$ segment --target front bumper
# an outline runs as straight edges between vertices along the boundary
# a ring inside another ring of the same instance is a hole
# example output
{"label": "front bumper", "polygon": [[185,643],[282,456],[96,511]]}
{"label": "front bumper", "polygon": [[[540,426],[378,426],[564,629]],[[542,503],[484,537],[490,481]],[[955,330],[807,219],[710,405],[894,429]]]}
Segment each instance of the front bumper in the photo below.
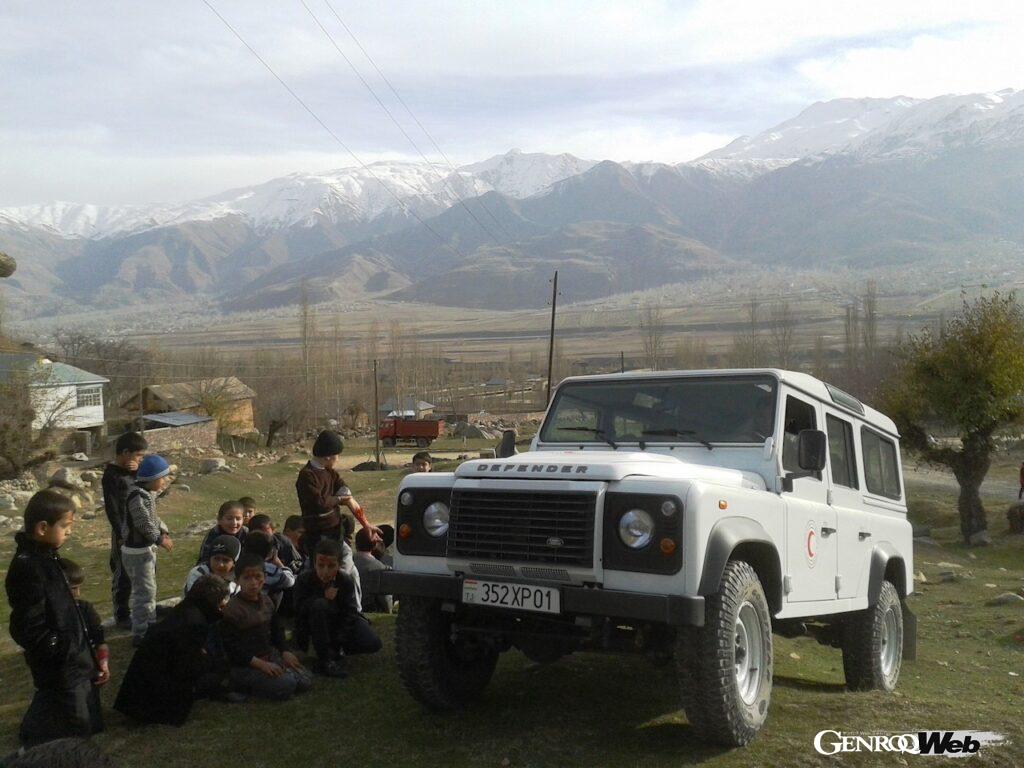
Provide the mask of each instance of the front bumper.
{"label": "front bumper", "polygon": [[[704,597],[650,594],[563,585],[560,586],[562,613],[566,614],[638,620],[677,626],[704,626]],[[462,595],[462,577],[452,576],[408,573],[395,571],[377,571],[369,574],[362,590],[372,593],[432,598],[459,603]]]}

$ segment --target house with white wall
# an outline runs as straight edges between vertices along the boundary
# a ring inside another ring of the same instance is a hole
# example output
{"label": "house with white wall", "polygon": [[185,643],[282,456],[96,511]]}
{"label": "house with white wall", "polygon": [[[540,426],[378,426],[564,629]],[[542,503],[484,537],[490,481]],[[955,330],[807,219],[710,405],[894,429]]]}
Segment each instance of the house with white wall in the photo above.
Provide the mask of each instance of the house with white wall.
{"label": "house with white wall", "polygon": [[33,429],[40,430],[47,427],[90,432],[93,442],[102,438],[105,425],[104,386],[110,382],[106,378],[65,363],[51,361],[42,355],[31,353],[0,353],[0,381],[8,381],[15,378],[27,387],[34,412]]}

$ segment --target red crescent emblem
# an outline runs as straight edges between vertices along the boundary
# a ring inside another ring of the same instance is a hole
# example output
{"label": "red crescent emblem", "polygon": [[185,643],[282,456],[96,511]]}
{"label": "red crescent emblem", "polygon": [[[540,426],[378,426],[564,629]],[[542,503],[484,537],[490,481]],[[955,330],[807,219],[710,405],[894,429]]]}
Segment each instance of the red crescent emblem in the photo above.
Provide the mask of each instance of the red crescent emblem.
{"label": "red crescent emblem", "polygon": [[813,529],[808,531],[807,536],[806,543],[807,555],[809,559],[814,559],[816,555],[813,547],[815,535],[815,531]]}

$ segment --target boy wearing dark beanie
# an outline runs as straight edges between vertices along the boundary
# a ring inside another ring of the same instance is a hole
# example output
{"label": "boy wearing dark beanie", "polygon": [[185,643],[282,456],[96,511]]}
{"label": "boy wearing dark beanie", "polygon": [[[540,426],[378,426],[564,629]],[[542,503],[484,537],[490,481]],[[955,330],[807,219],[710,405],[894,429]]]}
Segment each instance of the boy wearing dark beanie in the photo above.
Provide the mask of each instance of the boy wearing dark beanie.
{"label": "boy wearing dark beanie", "polygon": [[314,441],[311,460],[300,471],[295,484],[305,532],[303,548],[307,553],[314,552],[318,541],[324,537],[341,540],[341,507],[347,507],[363,528],[368,529],[373,540],[381,540],[381,530],[369,523],[361,506],[356,501],[338,473],[334,468],[344,447],[342,436],[331,430],[323,430]]}

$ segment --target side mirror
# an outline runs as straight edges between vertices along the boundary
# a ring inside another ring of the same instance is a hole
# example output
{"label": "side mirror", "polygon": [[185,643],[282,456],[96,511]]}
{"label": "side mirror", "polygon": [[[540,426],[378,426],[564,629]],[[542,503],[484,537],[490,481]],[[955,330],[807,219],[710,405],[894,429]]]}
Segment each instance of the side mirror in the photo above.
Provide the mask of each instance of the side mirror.
{"label": "side mirror", "polygon": [[798,437],[798,465],[802,471],[811,472],[820,472],[826,467],[828,444],[825,432],[818,430],[801,430]]}

